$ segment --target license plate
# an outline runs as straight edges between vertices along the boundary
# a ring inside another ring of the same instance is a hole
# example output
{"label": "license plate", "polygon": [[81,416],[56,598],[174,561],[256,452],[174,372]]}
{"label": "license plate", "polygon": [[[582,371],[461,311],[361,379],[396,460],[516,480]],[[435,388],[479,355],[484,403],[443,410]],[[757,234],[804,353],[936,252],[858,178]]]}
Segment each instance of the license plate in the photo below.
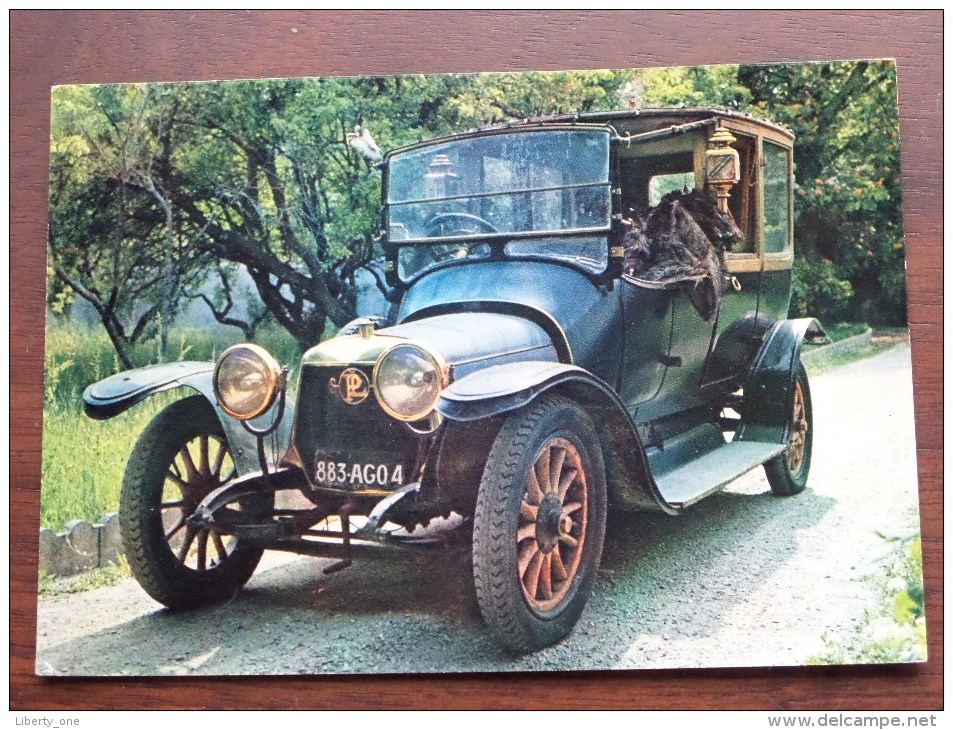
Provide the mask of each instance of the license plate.
{"label": "license plate", "polygon": [[313,478],[316,483],[332,486],[358,488],[396,489],[404,484],[403,466],[399,464],[375,463],[358,463],[318,459],[314,465]]}

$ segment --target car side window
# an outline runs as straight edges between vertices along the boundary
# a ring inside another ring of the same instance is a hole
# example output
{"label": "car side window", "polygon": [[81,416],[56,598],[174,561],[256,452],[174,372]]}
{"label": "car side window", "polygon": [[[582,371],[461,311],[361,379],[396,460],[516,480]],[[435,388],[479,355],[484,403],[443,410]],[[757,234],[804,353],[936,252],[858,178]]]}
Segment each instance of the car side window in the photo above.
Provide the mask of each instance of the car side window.
{"label": "car side window", "polygon": [[790,209],[789,205],[790,191],[789,155],[786,149],[766,141],[763,146],[764,164],[764,253],[784,253],[790,244]]}
{"label": "car side window", "polygon": [[756,253],[755,192],[757,181],[756,152],[757,147],[756,138],[733,132],[737,140],[730,146],[738,151],[740,164],[740,181],[731,190],[728,202],[729,209],[736,224],[744,235],[744,239],[733,246],[730,253],[751,254]]}
{"label": "car side window", "polygon": [[686,172],[655,175],[650,178],[648,188],[649,207],[658,206],[664,196],[674,191],[683,192],[689,192],[695,189],[695,175],[693,169]]}

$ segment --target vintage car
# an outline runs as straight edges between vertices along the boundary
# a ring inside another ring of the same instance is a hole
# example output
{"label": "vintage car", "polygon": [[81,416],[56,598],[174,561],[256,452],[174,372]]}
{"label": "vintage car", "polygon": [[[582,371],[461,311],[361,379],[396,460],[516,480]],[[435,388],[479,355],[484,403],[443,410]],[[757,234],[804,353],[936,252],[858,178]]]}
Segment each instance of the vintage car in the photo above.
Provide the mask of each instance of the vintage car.
{"label": "vintage car", "polygon": [[181,362],[121,373],[89,386],[84,396],[87,414],[108,419],[158,391],[179,387],[198,391],[161,411],[137,442],[122,486],[120,516],[127,559],[144,590],[169,608],[185,608],[230,597],[249,579],[265,549],[336,558],[324,571],[340,570],[358,557],[440,549],[448,543],[445,527],[470,541],[477,602],[488,627],[509,651],[530,651],[555,643],[572,631],[594,586],[604,542],[608,510],[634,520],[645,510],[677,515],[760,464],[775,495],[788,496],[804,490],[812,457],[811,397],[800,355],[802,344],[827,341],[816,319],[788,319],[793,255],[793,136],[782,127],[718,109],[647,109],[528,120],[411,145],[384,157],[381,234],[391,312],[358,320],[306,352],[296,369],[296,396],[288,397],[288,369],[254,343],[231,347],[214,363]]}

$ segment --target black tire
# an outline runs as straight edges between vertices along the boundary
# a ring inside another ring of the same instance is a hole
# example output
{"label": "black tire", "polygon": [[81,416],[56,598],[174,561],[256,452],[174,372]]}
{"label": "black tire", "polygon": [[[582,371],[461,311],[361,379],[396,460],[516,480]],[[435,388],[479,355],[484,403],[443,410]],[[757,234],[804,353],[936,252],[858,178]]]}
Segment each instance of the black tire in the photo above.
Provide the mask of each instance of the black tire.
{"label": "black tire", "polygon": [[508,418],[492,445],[479,489],[474,516],[473,539],[473,568],[477,601],[484,620],[505,648],[517,652],[534,651],[560,641],[574,628],[591,593],[602,553],[606,520],[606,480],[603,456],[596,430],[586,413],[574,401],[558,396],[545,395]]}
{"label": "black tire", "polygon": [[[234,475],[234,468],[224,432],[215,412],[203,396],[197,395],[173,403],[155,417],[137,441],[126,468],[121,492],[119,513],[123,544],[133,575],[151,597],[171,609],[185,609],[229,598],[237,592],[252,575],[263,553],[262,548],[212,530],[198,530],[184,523],[202,498]],[[273,494],[241,503],[240,508],[265,516],[273,505]]]}
{"label": "black tire", "polygon": [[800,493],[805,489],[810,469],[813,437],[813,423],[811,397],[807,373],[803,364],[799,364],[792,399],[789,428],[788,442],[785,452],[764,464],[765,472],[773,493],[779,496],[792,496]]}

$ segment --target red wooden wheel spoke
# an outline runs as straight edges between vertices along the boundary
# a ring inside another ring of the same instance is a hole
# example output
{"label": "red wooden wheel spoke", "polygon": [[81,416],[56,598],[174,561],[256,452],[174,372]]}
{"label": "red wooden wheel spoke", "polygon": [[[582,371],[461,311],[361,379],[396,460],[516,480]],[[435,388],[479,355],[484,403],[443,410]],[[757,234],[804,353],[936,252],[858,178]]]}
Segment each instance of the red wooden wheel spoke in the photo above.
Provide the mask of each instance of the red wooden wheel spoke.
{"label": "red wooden wheel spoke", "polygon": [[521,579],[523,578],[533,558],[540,553],[538,546],[535,541],[524,544],[520,549],[518,561],[518,568]]}
{"label": "red wooden wheel spoke", "polygon": [[787,454],[787,464],[790,471],[796,472],[800,469],[803,462],[806,436],[808,426],[806,417],[803,393],[800,382],[795,385],[793,414]]}
{"label": "red wooden wheel spoke", "polygon": [[523,500],[520,502],[520,514],[523,519],[530,522],[534,522],[536,519],[538,511],[538,505],[532,505]]}
{"label": "red wooden wheel spoke", "polygon": [[560,489],[560,497],[562,497],[562,483],[560,477],[562,473],[563,465],[566,459],[567,454],[566,450],[555,446],[551,451],[549,477],[551,490]]}
{"label": "red wooden wheel spoke", "polygon": [[195,482],[199,480],[199,473],[191,454],[187,443],[179,452],[187,473],[187,482]]}
{"label": "red wooden wheel spoke", "polygon": [[563,473],[559,483],[559,495],[561,499],[565,499],[566,494],[570,486],[575,480],[578,475],[578,471],[574,468],[569,468]]}
{"label": "red wooden wheel spoke", "polygon": [[530,504],[534,505],[538,505],[542,499],[543,491],[537,479],[535,468],[531,469],[527,483],[528,490],[527,491]]}
{"label": "red wooden wheel spoke", "polygon": [[540,582],[539,586],[540,598],[547,600],[551,599],[553,595],[552,580],[552,552],[544,555],[541,562],[540,575]]}
{"label": "red wooden wheel spoke", "polygon": [[188,555],[195,538],[198,533],[198,529],[191,525],[186,526],[186,533],[182,544],[180,547],[178,555],[179,562],[185,564]]}
{"label": "red wooden wheel spoke", "polygon": [[199,441],[199,463],[198,467],[200,474],[207,476],[211,475],[209,460],[209,435],[201,435]]}
{"label": "red wooden wheel spoke", "polygon": [[538,551],[531,560],[524,578],[524,587],[528,596],[532,600],[536,599],[539,582],[542,569],[544,554]]}
{"label": "red wooden wheel spoke", "polygon": [[563,534],[559,536],[559,541],[569,546],[574,548],[578,546],[579,542],[575,538],[568,534]]}
{"label": "red wooden wheel spoke", "polygon": [[187,490],[191,487],[190,483],[182,479],[181,477],[169,470],[166,475],[166,478],[173,482],[181,490]]}
{"label": "red wooden wheel spoke", "polygon": [[207,556],[207,547],[209,539],[209,530],[203,530],[199,533],[197,545],[197,569],[200,573],[206,570]]}
{"label": "red wooden wheel spoke", "polygon": [[219,476],[225,457],[228,453],[227,448],[222,442],[216,442],[218,446],[218,452],[212,466],[211,473],[214,476]]}
{"label": "red wooden wheel spoke", "polygon": [[550,449],[544,447],[536,462],[535,468],[536,476],[540,486],[541,490],[544,494],[549,492],[552,488],[550,482]]}
{"label": "red wooden wheel spoke", "polygon": [[218,556],[218,562],[224,561],[227,556],[227,550],[222,539],[220,534],[212,530],[211,535],[216,552]]}
{"label": "red wooden wheel spoke", "polygon": [[551,553],[552,567],[552,572],[557,581],[564,581],[568,579],[569,575],[565,567],[558,547]]}
{"label": "red wooden wheel spoke", "polygon": [[563,505],[562,514],[565,515],[570,515],[575,512],[582,508],[582,502],[568,502]]}
{"label": "red wooden wheel spoke", "polygon": [[523,524],[518,530],[517,535],[517,541],[518,543],[531,538],[535,541],[536,535],[536,528],[534,523]]}
{"label": "red wooden wheel spoke", "polygon": [[183,515],[165,534],[166,540],[170,540],[186,523],[186,517]]}
{"label": "red wooden wheel spoke", "polygon": [[164,502],[159,506],[163,509],[180,508],[184,507],[185,501],[180,499],[174,501]]}

